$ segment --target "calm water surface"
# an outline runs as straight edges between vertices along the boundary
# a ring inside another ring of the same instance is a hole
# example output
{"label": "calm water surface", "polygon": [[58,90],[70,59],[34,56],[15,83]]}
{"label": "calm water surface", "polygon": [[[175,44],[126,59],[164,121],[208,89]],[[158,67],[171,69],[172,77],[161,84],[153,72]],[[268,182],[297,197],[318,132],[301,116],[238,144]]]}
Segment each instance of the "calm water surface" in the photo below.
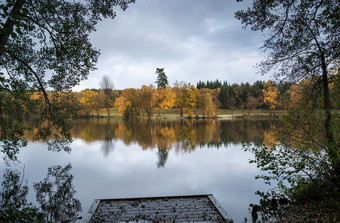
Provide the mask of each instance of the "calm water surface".
{"label": "calm water surface", "polygon": [[[35,192],[32,186],[34,182],[39,182],[46,178],[48,169],[54,165],[64,166],[71,164],[72,168],[69,172],[74,176],[73,185],[76,191],[74,197],[80,200],[83,210],[79,215],[84,215],[90,207],[94,199],[176,195],[213,194],[235,222],[242,222],[246,216],[251,223],[251,219],[248,208],[250,203],[256,203],[259,199],[254,193],[258,190],[266,191],[270,188],[260,180],[254,180],[255,176],[260,173],[254,164],[249,164],[248,160],[253,157],[251,153],[242,150],[242,142],[267,144],[272,142],[273,123],[267,120],[174,120],[125,122],[121,120],[109,119],[84,119],[77,122],[72,132],[74,140],[71,146],[73,150],[69,153],[47,151],[45,143],[32,142],[20,152],[18,168],[24,168],[24,176],[30,189],[27,199],[35,205]],[[2,163],[2,172],[5,167]]]}

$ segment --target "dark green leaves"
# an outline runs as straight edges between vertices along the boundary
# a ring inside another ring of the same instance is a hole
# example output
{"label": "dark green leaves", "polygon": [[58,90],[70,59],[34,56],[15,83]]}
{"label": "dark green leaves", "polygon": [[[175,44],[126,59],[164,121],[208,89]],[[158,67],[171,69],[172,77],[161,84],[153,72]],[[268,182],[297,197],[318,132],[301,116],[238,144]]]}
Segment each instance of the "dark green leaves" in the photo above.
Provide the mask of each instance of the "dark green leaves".
{"label": "dark green leaves", "polygon": [[49,220],[56,222],[61,222],[74,220],[78,213],[82,210],[80,201],[74,197],[75,191],[73,184],[73,176],[70,172],[72,168],[71,163],[63,167],[59,165],[50,167],[48,170],[47,176],[44,180],[34,184],[34,189],[36,192],[36,197],[37,201],[40,205],[43,212],[49,216]]}
{"label": "dark green leaves", "polygon": [[38,209],[27,203],[26,197],[29,189],[25,182],[24,184],[23,176],[19,176],[23,173],[21,171],[14,169],[7,169],[4,171],[3,180],[0,189],[0,221],[9,222],[44,222],[45,215],[39,212]]}
{"label": "dark green leaves", "polygon": [[165,88],[169,85],[167,77],[164,71],[164,68],[156,68],[157,79],[155,83],[156,83],[158,88]]}

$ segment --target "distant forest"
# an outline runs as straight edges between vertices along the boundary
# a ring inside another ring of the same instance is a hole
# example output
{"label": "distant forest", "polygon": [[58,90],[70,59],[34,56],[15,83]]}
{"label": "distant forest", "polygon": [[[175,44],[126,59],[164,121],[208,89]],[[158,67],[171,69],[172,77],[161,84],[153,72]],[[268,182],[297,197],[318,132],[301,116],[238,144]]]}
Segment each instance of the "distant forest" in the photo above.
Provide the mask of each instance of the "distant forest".
{"label": "distant forest", "polygon": [[[206,88],[209,89],[218,89],[219,93],[218,97],[220,105],[220,108],[227,109],[242,109],[247,108],[245,109],[267,108],[267,107],[264,101],[263,92],[265,88],[265,81],[256,81],[252,86],[249,82],[245,83],[237,84],[236,83],[230,84],[226,81],[222,82],[218,80],[214,81],[208,81],[204,82],[200,81],[196,84],[196,89],[202,89]],[[273,86],[281,89],[276,93],[282,92],[283,94],[286,93],[288,86],[284,85],[276,85],[271,82]],[[276,109],[280,108],[277,105]],[[273,97],[278,97],[278,95]]]}
{"label": "distant forest", "polygon": [[[78,92],[63,93],[57,92],[47,92],[50,98],[60,98],[57,100],[67,101],[76,113],[81,116],[98,115],[102,115],[102,110],[107,108],[107,113],[110,117],[110,109],[116,108],[121,115],[128,119],[133,117],[144,116],[150,117],[156,114],[160,115],[170,109],[178,109],[181,116],[185,115],[192,116],[214,117],[219,113],[218,109],[243,109],[254,110],[258,109],[279,110],[286,110],[293,107],[302,100],[307,100],[302,96],[309,92],[313,92],[313,81],[309,80],[304,80],[298,83],[275,82],[270,80],[266,82],[262,81],[257,81],[253,83],[230,84],[226,81],[215,80],[215,81],[198,82],[195,86],[191,84],[177,81],[172,87],[165,85],[161,86],[145,85],[138,89],[132,88],[121,90],[116,90],[111,87],[107,87],[103,86],[99,89],[88,89]],[[340,109],[340,88],[339,84],[330,86],[331,103],[332,109]],[[43,101],[43,94],[36,92],[30,93],[32,99],[38,103]]]}
{"label": "distant forest", "polygon": [[[204,82],[200,81],[196,84],[196,89],[218,89],[219,93],[218,100],[219,98],[220,108],[227,109],[264,109],[268,108],[275,109],[284,109],[288,108],[291,102],[295,102],[302,96],[303,92],[313,87],[312,81],[304,80],[297,84],[296,83],[282,82],[274,82],[270,80],[266,82],[262,81],[257,81],[252,84],[248,83],[249,82],[238,84],[235,83],[231,84],[225,81],[214,80],[216,81],[208,81]],[[340,86],[339,85],[332,85],[331,88],[332,105],[333,109],[340,109],[340,104],[338,99],[340,98]]]}

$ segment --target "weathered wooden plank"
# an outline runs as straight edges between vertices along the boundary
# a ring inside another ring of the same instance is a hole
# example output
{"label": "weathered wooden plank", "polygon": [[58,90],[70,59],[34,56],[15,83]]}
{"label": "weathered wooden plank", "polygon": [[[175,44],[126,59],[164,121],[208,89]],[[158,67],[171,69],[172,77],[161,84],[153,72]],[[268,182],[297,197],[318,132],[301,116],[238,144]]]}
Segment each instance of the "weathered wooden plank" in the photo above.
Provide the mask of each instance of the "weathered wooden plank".
{"label": "weathered wooden plank", "polygon": [[130,208],[160,208],[175,207],[173,206],[180,208],[195,208],[204,207],[208,205],[214,206],[209,199],[208,201],[192,203],[194,202],[176,201],[166,201],[162,203],[157,203],[150,201],[151,202],[134,203],[136,204],[130,203],[124,203],[126,204],[121,203],[115,204],[102,202],[102,209],[109,209]]}
{"label": "weathered wooden plank", "polygon": [[91,206],[87,214],[84,219],[84,222],[90,222],[91,219],[93,215],[94,215],[97,208],[100,202],[100,200],[96,199]]}
{"label": "weathered wooden plank", "polygon": [[212,195],[195,195],[191,196],[181,196],[145,198],[111,199],[100,200],[100,202],[92,207],[89,212],[93,216],[86,222],[138,222],[197,222],[231,222],[231,221],[227,214]]}
{"label": "weathered wooden plank", "polygon": [[226,212],[215,198],[213,195],[208,195],[208,197],[215,206],[219,212],[223,217],[224,218],[228,218],[227,212]]}
{"label": "weathered wooden plank", "polygon": [[[184,216],[193,216],[208,217],[212,217],[217,213],[215,212],[203,210],[199,210],[201,211],[194,212],[190,212],[190,213],[183,211],[172,212],[166,211],[152,212],[154,211],[136,212],[130,212],[126,215],[125,216],[127,217],[139,215],[143,214],[144,215],[148,215],[161,216],[165,215],[172,216],[179,216],[177,217]],[[101,211],[101,215],[106,215],[119,216],[124,214],[126,213],[120,212],[112,212],[102,213]]]}
{"label": "weathered wooden plank", "polygon": [[138,208],[124,207],[101,207],[101,211],[103,212],[108,211],[120,212],[119,211],[127,210],[135,212],[142,211],[147,211],[151,210],[156,212],[161,210],[172,211],[173,209],[178,210],[188,210],[186,211],[193,210],[191,211],[206,209],[207,207],[210,208],[214,208],[214,206],[205,206],[201,205],[203,206],[189,206],[185,207],[181,206],[175,206],[157,207],[147,206]]}

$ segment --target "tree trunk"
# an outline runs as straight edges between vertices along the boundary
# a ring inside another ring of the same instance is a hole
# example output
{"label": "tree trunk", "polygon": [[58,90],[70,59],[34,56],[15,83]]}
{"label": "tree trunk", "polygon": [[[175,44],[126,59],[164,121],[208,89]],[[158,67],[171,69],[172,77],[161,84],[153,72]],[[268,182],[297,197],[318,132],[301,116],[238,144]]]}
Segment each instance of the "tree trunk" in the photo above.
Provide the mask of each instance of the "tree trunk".
{"label": "tree trunk", "polygon": [[325,120],[324,125],[327,143],[327,147],[328,151],[327,151],[330,157],[336,174],[340,176],[340,164],[337,150],[339,149],[336,144],[334,138],[334,136],[331,130],[331,125],[332,119],[330,102],[328,76],[328,72],[324,54],[322,52],[321,56],[322,68],[322,77],[323,99],[323,103],[325,115]]}
{"label": "tree trunk", "polygon": [[0,32],[0,56],[2,56],[4,52],[5,48],[6,45],[10,36],[13,32],[14,26],[18,17],[20,16],[20,12],[25,2],[25,0],[17,0],[14,5],[11,12],[10,13],[11,16],[8,17],[4,26]]}

